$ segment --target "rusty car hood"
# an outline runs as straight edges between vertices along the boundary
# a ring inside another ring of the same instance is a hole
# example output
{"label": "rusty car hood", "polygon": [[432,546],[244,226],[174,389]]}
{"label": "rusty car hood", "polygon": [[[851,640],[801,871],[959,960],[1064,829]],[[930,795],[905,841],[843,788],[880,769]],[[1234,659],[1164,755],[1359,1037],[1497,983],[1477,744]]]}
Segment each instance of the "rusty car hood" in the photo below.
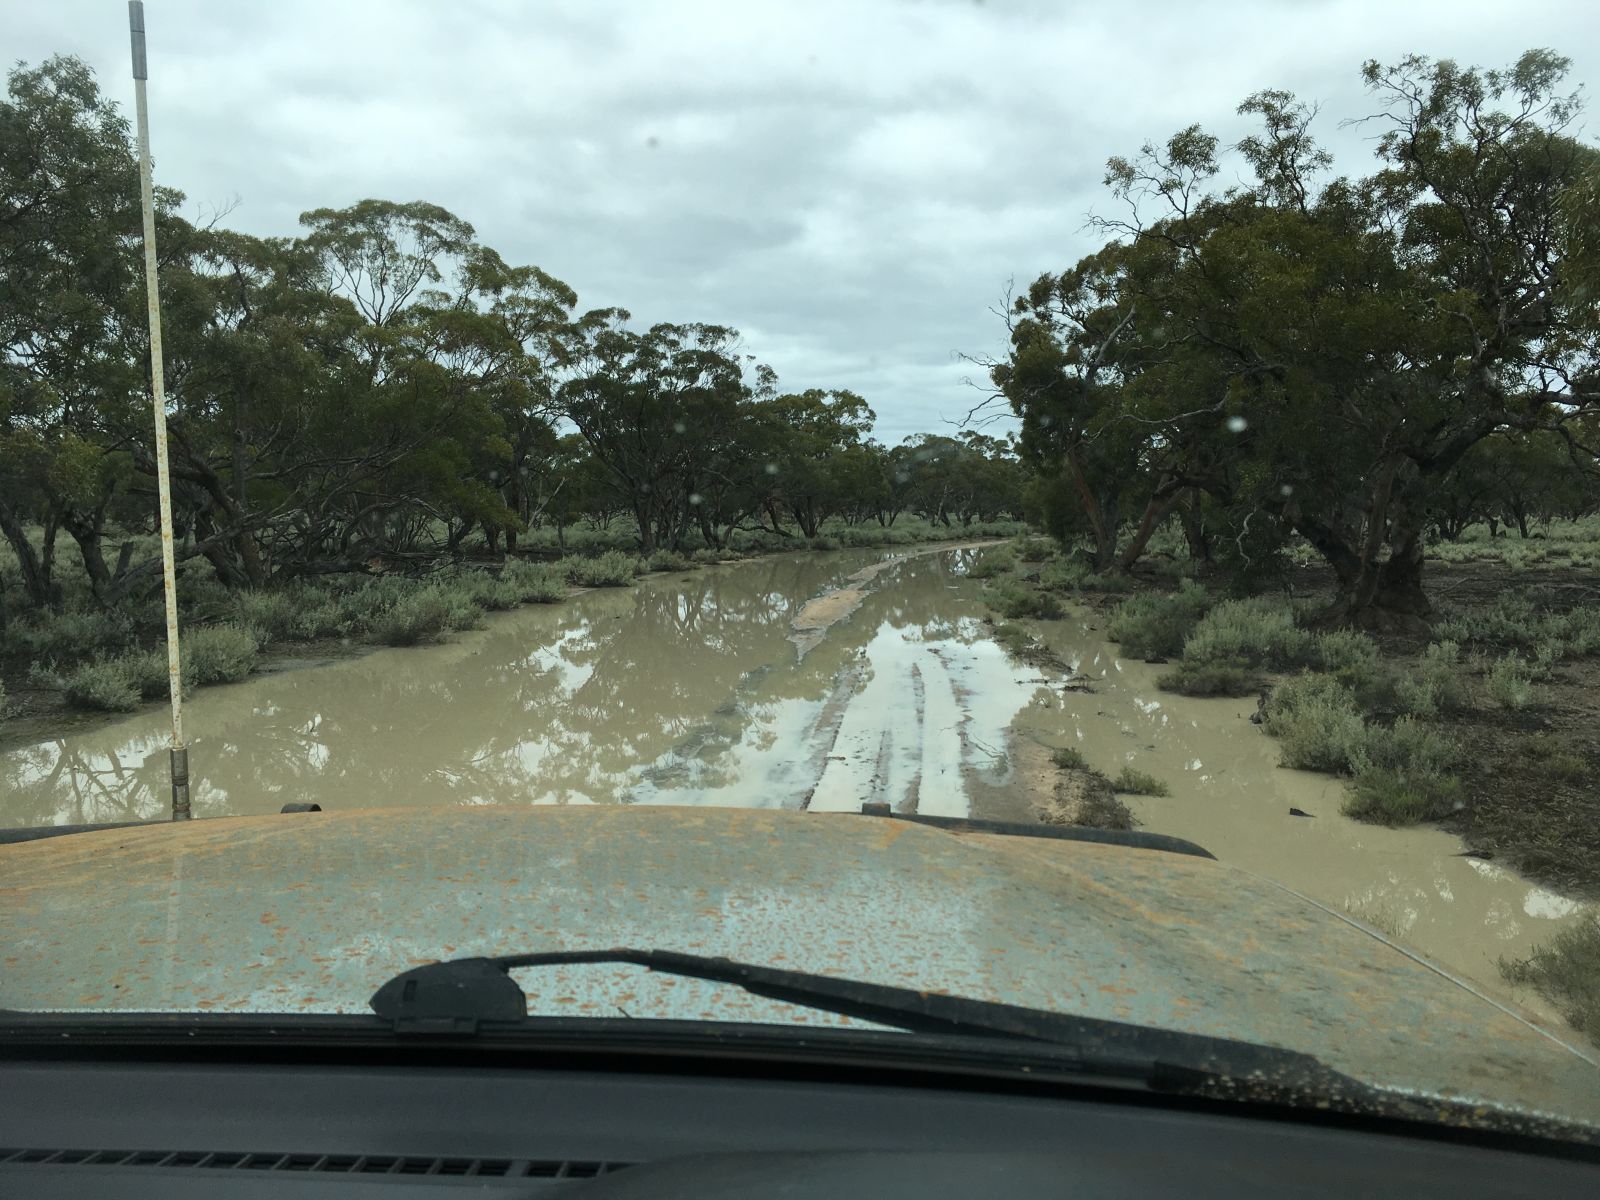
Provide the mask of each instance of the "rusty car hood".
{"label": "rusty car hood", "polygon": [[[209,820],[110,830],[0,847],[0,1007],[23,1010],[361,1013],[376,986],[408,966],[447,957],[619,946],[671,949],[1270,1044],[1314,1054],[1330,1066],[1373,1084],[1600,1123],[1600,1069],[1587,1053],[1359,925],[1271,882],[1204,858],[1122,846],[944,830],[864,816],[693,807],[577,806],[382,810]],[[519,975],[531,1013],[841,1024],[845,1019],[757,998],[727,987],[612,966],[548,968]]]}

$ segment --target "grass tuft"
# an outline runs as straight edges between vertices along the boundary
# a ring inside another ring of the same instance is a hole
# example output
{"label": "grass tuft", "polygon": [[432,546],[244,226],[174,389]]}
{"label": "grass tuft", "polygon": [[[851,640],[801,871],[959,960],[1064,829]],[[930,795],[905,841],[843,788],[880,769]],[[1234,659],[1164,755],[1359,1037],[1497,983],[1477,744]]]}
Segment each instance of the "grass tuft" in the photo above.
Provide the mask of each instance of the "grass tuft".
{"label": "grass tuft", "polygon": [[1529,984],[1558,1007],[1568,1022],[1592,1041],[1600,1045],[1600,916],[1592,912],[1584,918],[1560,930],[1547,942],[1535,947],[1526,960],[1500,960],[1501,974],[1514,983]]}
{"label": "grass tuft", "polygon": [[1162,797],[1171,795],[1170,787],[1164,782],[1154,776],[1131,767],[1124,767],[1112,781],[1112,788],[1118,793]]}
{"label": "grass tuft", "polygon": [[1052,753],[1051,758],[1054,765],[1062,770],[1089,770],[1089,765],[1082,752],[1073,747],[1056,748]]}

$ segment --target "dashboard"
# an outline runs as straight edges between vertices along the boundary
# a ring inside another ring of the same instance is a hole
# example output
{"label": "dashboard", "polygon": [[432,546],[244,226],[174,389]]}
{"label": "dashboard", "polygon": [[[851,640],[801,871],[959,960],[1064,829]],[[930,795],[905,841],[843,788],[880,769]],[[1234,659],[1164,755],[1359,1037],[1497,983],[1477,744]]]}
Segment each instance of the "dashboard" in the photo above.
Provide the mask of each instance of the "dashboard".
{"label": "dashboard", "polygon": [[307,1197],[619,1197],[935,1197],[1273,1197],[1600,1196],[1600,1164],[1511,1148],[1248,1116],[1094,1093],[940,1082],[910,1087],[904,1073],[853,1073],[837,1078],[774,1078],[751,1071],[582,1069],[485,1066],[242,1062],[27,1060],[0,1061],[0,1197]]}

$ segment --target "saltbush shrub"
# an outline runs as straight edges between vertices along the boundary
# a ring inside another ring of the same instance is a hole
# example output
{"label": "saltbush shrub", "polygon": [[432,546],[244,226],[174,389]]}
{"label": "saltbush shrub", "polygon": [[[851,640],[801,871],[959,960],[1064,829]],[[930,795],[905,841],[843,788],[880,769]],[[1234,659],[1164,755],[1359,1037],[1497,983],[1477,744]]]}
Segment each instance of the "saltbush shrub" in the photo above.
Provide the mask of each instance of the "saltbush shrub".
{"label": "saltbush shrub", "polygon": [[1312,634],[1295,623],[1294,614],[1288,605],[1263,598],[1250,598],[1223,602],[1210,609],[1195,626],[1183,643],[1183,657],[1187,662],[1220,663],[1280,670],[1306,665],[1313,661],[1318,644]]}
{"label": "saltbush shrub", "polygon": [[1261,689],[1261,680],[1255,673],[1245,668],[1226,664],[1201,663],[1182,660],[1173,669],[1160,675],[1156,681],[1158,687],[1168,692],[1195,697],[1239,697],[1249,695]]}
{"label": "saltbush shrub", "polygon": [[462,574],[457,585],[473,604],[483,611],[503,611],[517,607],[522,601],[521,592],[514,581],[505,577],[504,573],[497,577],[483,571],[472,571]]}
{"label": "saltbush shrub", "polygon": [[1530,984],[1556,1005],[1571,1025],[1595,1042],[1600,1044],[1600,911],[1590,910],[1584,916],[1561,929],[1547,942],[1536,945],[1526,960],[1501,961],[1501,971],[1511,982]]}
{"label": "saltbush shrub", "polygon": [[1058,600],[1049,593],[1032,588],[1015,579],[1002,579],[984,590],[985,601],[1004,617],[1013,620],[1023,618],[1052,619],[1059,618],[1064,611]]}
{"label": "saltbush shrub", "polygon": [[252,590],[238,593],[231,598],[231,616],[234,623],[254,631],[259,645],[264,647],[272,642],[295,638],[299,607],[294,596],[282,590]]}
{"label": "saltbush shrub", "polygon": [[1264,708],[1265,731],[1279,740],[1283,766],[1338,774],[1349,772],[1353,756],[1360,752],[1365,735],[1365,724],[1353,693],[1332,676],[1306,672],[1275,687]]}
{"label": "saltbush shrub", "polygon": [[1170,789],[1168,785],[1153,775],[1130,767],[1124,767],[1112,781],[1113,790],[1118,793],[1162,797],[1170,795]]}
{"label": "saltbush shrub", "polygon": [[369,627],[372,635],[379,642],[393,646],[407,646],[434,640],[452,628],[452,606],[442,589],[428,588],[416,592],[398,601],[374,619]]}
{"label": "saltbush shrub", "polygon": [[575,584],[588,587],[627,587],[635,577],[635,558],[618,551],[609,551],[593,558],[570,558],[563,560],[563,566],[570,581]]}
{"label": "saltbush shrub", "polygon": [[1402,713],[1423,717],[1459,710],[1467,705],[1468,693],[1461,673],[1459,647],[1455,642],[1444,641],[1429,645],[1415,668],[1401,675],[1394,684],[1395,707]]}
{"label": "saltbush shrub", "polygon": [[[195,685],[205,685],[233,682],[243,679],[254,669],[257,661],[257,642],[249,631],[231,626],[210,626],[198,628],[182,636],[180,648],[185,682]],[[163,677],[163,691],[167,682]]]}
{"label": "saltbush shrub", "polygon": [[1089,769],[1087,760],[1081,751],[1073,747],[1056,748],[1051,755],[1053,764],[1057,767],[1065,770],[1069,769],[1084,770]]}
{"label": "saltbush shrub", "polygon": [[94,711],[119,712],[132,711],[138,707],[141,697],[124,664],[114,660],[104,660],[82,665],[67,675],[64,686],[64,697],[71,707]]}
{"label": "saltbush shrub", "polygon": [[557,564],[537,564],[519,560],[506,563],[501,575],[501,581],[513,588],[522,603],[554,603],[567,595],[567,585],[563,572]]}
{"label": "saltbush shrub", "polygon": [[678,551],[669,549],[658,549],[647,558],[649,570],[666,572],[689,570],[696,564],[690,556]]}
{"label": "saltbush shrub", "polygon": [[1125,655],[1146,659],[1176,657],[1183,650],[1186,639],[1212,606],[1212,598],[1203,587],[1191,581],[1185,581],[1175,593],[1163,595],[1148,594],[1135,596],[1122,603],[1112,614],[1108,623],[1108,634],[1111,640],[1119,643]]}
{"label": "saltbush shrub", "polygon": [[1486,689],[1491,699],[1497,704],[1509,710],[1522,710],[1536,701],[1537,692],[1527,665],[1514,654],[1509,654],[1495,662],[1489,667],[1485,680]]}
{"label": "saltbush shrub", "polygon": [[1402,826],[1447,816],[1455,806],[1461,782],[1453,776],[1388,768],[1369,768],[1356,776],[1342,804],[1342,812],[1355,819],[1388,826]]}
{"label": "saltbush shrub", "polygon": [[982,579],[992,579],[1011,573],[1017,565],[1017,558],[1011,547],[997,547],[982,551],[969,566],[966,572],[969,578]]}

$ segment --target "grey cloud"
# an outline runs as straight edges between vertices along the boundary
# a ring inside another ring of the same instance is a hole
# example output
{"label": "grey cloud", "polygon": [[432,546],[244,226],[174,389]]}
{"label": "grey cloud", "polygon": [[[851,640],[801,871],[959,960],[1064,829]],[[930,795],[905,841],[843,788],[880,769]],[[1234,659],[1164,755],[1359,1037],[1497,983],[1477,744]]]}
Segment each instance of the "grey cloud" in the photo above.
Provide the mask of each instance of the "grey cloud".
{"label": "grey cloud", "polygon": [[[1595,80],[1600,61],[1584,0],[1530,0],[1522,4],[1327,0],[1299,3],[1069,5],[1042,0],[766,3],[400,3],[366,0],[248,5],[147,0],[157,176],[205,207],[240,201],[228,222],[256,233],[292,234],[301,210],[374,196],[430,199],[459,213],[511,261],[535,262],[573,284],[585,306],[624,304],[641,320],[707,320],[741,327],[749,350],[778,368],[785,387],[848,386],[867,396],[889,441],[915,431],[945,431],[982,396],[962,382],[977,372],[954,355],[1001,353],[1004,327],[990,311],[1008,285],[1069,264],[1093,247],[1084,214],[1111,206],[1100,185],[1105,160],[1198,120],[1229,143],[1245,131],[1236,104],[1260,87],[1287,87],[1326,106],[1318,133],[1347,174],[1369,169],[1366,133],[1338,122],[1366,111],[1357,73],[1361,60],[1418,52],[1498,65],[1534,43],[1574,55],[1577,80]],[[131,103],[123,5],[97,1],[26,6],[9,17],[11,54],[32,62],[58,50],[87,58],[111,95]]]}

